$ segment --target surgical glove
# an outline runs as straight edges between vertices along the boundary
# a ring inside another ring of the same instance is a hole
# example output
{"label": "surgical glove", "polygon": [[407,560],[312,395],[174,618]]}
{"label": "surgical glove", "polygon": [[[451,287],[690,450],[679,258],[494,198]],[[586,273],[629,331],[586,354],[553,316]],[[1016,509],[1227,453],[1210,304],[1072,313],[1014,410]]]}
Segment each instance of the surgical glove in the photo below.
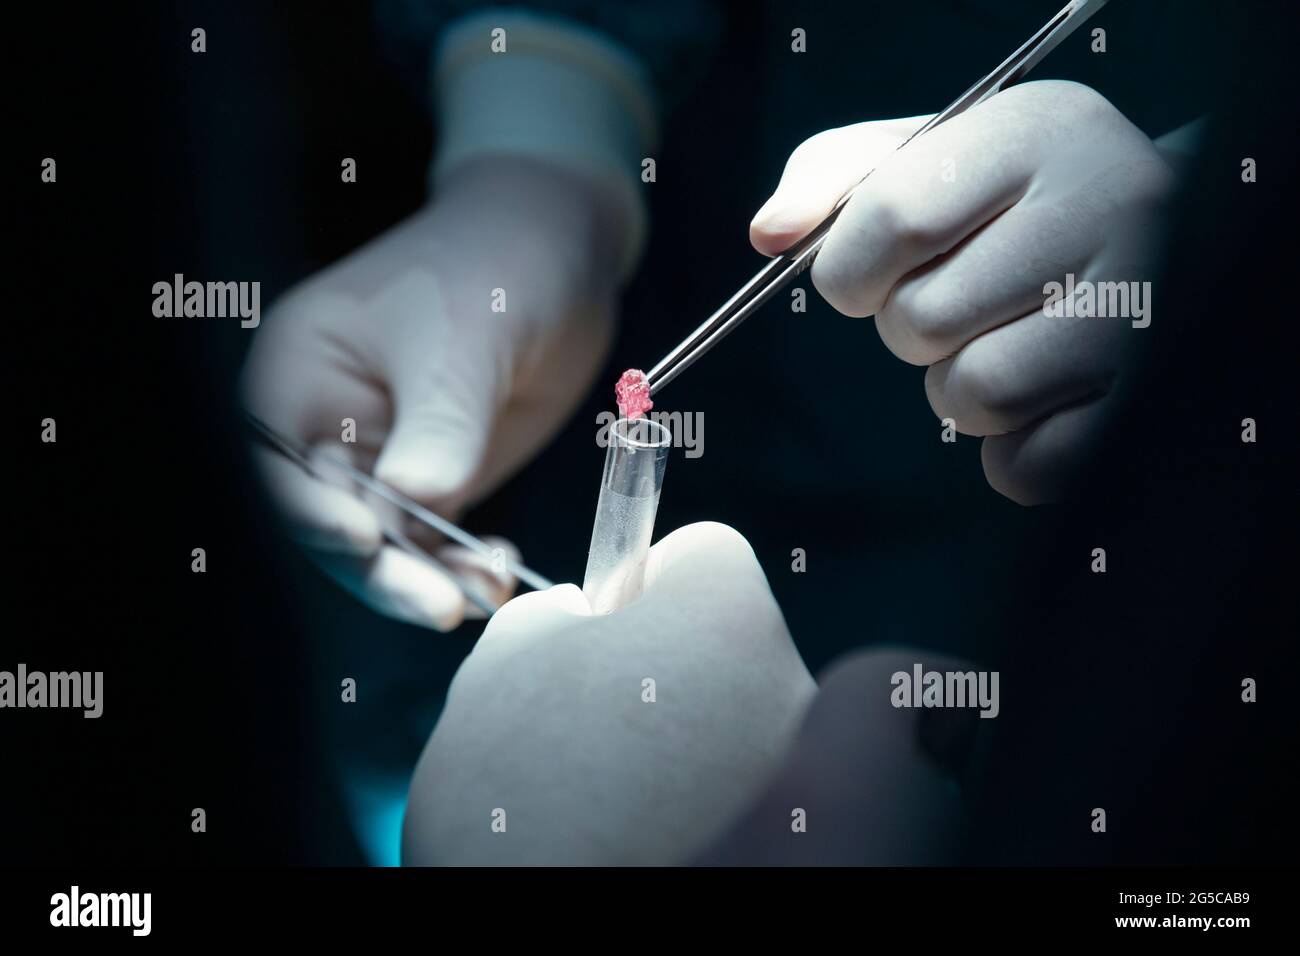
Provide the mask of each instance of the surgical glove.
{"label": "surgical glove", "polygon": [[[924,383],[931,407],[961,433],[983,437],[983,469],[992,487],[1019,503],[1031,504],[1059,498],[1085,458],[1111,403],[1129,348],[1151,320],[1149,249],[1174,177],[1150,140],[1095,91],[1069,82],[1043,81],[1012,87],[894,151],[926,118],[860,124],[824,132],[806,141],[791,155],[778,188],[751,223],[751,241],[764,254],[778,254],[822,220],[867,170],[874,170],[834,223],[812,268],[813,284],[833,307],[851,317],[873,316],[886,347],[908,363],[929,366]],[[1052,317],[1045,308],[1054,283],[1090,284],[1128,308],[1107,318]]]}
{"label": "surgical glove", "polygon": [[753,552],[742,536],[722,524],[702,523],[680,528],[650,549],[645,592],[636,602],[613,614],[593,617],[580,590],[571,584],[518,597],[499,611],[452,681],[443,713],[415,771],[405,823],[402,857],[407,864],[665,864],[684,861],[740,813],[774,775],[816,688],[795,647]]}
{"label": "surgical glove", "polygon": [[[466,613],[465,599],[450,577],[382,540],[380,502],[362,496],[329,468],[329,460],[345,459],[452,520],[532,457],[570,413],[598,371],[610,340],[622,223],[594,181],[539,160],[494,156],[467,161],[445,176],[435,200],[416,215],[285,295],[258,331],[243,376],[244,400],[252,411],[311,452],[322,469],[318,479],[269,450],[261,456],[268,488],[299,538],[325,569],[376,609],[410,622],[445,630],[456,626]],[[424,527],[408,522],[403,530],[457,572],[478,575],[495,601],[504,601],[514,588],[510,575],[460,548],[446,547]]]}

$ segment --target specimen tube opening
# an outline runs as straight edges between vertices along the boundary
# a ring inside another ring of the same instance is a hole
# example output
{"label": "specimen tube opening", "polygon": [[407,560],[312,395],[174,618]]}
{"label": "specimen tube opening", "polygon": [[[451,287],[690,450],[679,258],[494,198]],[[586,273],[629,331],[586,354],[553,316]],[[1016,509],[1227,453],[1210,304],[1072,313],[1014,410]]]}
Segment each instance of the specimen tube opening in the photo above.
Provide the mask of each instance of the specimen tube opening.
{"label": "specimen tube opening", "polygon": [[637,598],[642,592],[646,562],[664,475],[672,441],[671,430],[656,422],[643,418],[617,420],[611,425],[584,583],[583,591],[595,614],[605,614],[620,609]]}

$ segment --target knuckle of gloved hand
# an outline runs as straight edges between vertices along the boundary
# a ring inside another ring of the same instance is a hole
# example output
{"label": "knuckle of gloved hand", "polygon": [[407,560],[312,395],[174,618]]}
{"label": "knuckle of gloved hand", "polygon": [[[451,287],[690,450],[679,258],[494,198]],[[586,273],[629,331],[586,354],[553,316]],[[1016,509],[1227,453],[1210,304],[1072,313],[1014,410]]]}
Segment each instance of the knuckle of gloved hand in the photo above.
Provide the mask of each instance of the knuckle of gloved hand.
{"label": "knuckle of gloved hand", "polygon": [[946,361],[932,365],[927,369],[924,379],[924,386],[927,398],[933,412],[941,420],[951,418],[956,419],[945,388],[948,371],[951,366],[951,362]]}
{"label": "knuckle of gloved hand", "polygon": [[687,527],[692,539],[692,545],[697,546],[701,554],[707,554],[709,561],[725,567],[743,570],[757,569],[758,565],[757,558],[752,547],[746,538],[740,532],[728,525],[718,522],[705,521]]}
{"label": "knuckle of gloved hand", "polygon": [[1051,459],[1051,453],[1028,447],[1021,435],[1004,435],[985,438],[980,452],[985,477],[992,489],[1015,503],[1026,507],[1051,502],[1060,496],[1055,477],[1058,464]]}
{"label": "knuckle of gloved hand", "polygon": [[891,350],[903,360],[915,365],[931,365],[953,354],[961,345],[974,319],[973,310],[967,298],[952,295],[944,282],[930,277],[920,281],[902,282],[892,290],[884,307],[878,315],[882,326],[891,330]]}
{"label": "knuckle of gloved hand", "polygon": [[886,307],[875,316],[878,333],[883,343],[894,356],[910,365],[921,366],[928,365],[925,353],[919,348],[906,318],[892,308]]}
{"label": "knuckle of gloved hand", "polygon": [[876,203],[873,213],[881,233],[902,259],[913,260],[925,253],[938,247],[944,237],[943,223],[935,213],[933,197],[930,190],[917,182],[915,176],[910,172],[891,184],[887,196]]}
{"label": "knuckle of gloved hand", "polygon": [[914,176],[890,170],[883,173],[878,181],[868,180],[863,192],[856,193],[827,239],[813,266],[813,282],[818,290],[836,310],[853,317],[871,316],[884,306],[890,289],[907,271],[931,257],[930,251],[943,241],[942,223],[927,207]]}
{"label": "knuckle of gloved hand", "polygon": [[[651,560],[660,566],[650,574],[654,583],[646,590],[649,597],[674,602],[686,595],[707,593],[710,606],[717,610],[724,604],[730,607],[740,607],[770,593],[765,575],[753,548],[741,533],[726,525],[714,522],[701,522],[678,529],[658,544]],[[726,583],[719,601],[718,582]]]}
{"label": "knuckle of gloved hand", "polygon": [[935,185],[940,163],[932,147],[922,156],[908,156],[906,150],[890,154],[863,184],[846,208],[862,226],[864,233],[874,238],[898,259],[913,260],[923,256],[915,265],[929,258],[932,250],[944,240],[946,232],[944,217],[943,193]]}
{"label": "knuckle of gloved hand", "polygon": [[843,243],[833,243],[829,239],[815,260],[811,272],[813,285],[825,301],[843,315],[860,318],[873,314],[875,308],[865,271],[868,265]]}
{"label": "knuckle of gloved hand", "polygon": [[1099,114],[1113,109],[1107,99],[1093,88],[1075,81],[1051,79],[1030,81],[1010,86],[988,102],[997,111],[1014,113],[1049,111],[1059,119],[1061,113],[1070,112],[1072,122],[1083,116]]}
{"label": "knuckle of gloved hand", "polygon": [[1098,115],[1113,112],[1114,108],[1106,97],[1094,88],[1080,82],[1064,80],[1052,81],[1057,94],[1065,97],[1074,110],[1084,114]]}
{"label": "knuckle of gloved hand", "polygon": [[1010,364],[1000,350],[977,339],[956,355],[946,372],[941,385],[945,405],[956,422],[958,430],[966,434],[993,435],[1009,430],[1025,402]]}
{"label": "knuckle of gloved hand", "polygon": [[1019,441],[1008,436],[985,437],[981,451],[981,461],[986,480],[992,489],[1003,496],[1020,505],[1032,504],[1025,466],[1015,464],[1014,449],[1019,446]]}

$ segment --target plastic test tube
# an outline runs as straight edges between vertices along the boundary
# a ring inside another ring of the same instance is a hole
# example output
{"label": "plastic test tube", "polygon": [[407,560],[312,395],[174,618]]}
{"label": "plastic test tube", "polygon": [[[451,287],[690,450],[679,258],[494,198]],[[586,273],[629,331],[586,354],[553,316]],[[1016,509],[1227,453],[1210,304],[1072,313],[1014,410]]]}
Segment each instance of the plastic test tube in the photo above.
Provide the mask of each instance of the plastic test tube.
{"label": "plastic test tube", "polygon": [[595,614],[605,614],[620,609],[637,598],[643,590],[645,567],[665,470],[672,441],[671,430],[647,418],[625,419],[617,421],[611,426],[589,554],[582,590]]}

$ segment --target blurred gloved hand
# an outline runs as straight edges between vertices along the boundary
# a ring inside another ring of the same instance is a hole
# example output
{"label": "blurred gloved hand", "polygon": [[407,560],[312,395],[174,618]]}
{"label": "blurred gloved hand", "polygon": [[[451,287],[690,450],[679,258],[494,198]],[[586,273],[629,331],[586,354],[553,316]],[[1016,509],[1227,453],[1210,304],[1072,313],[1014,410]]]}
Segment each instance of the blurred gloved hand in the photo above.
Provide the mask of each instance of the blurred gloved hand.
{"label": "blurred gloved hand", "polygon": [[[452,520],[521,465],[549,438],[592,382],[610,340],[622,222],[597,186],[573,173],[524,157],[486,157],[466,162],[444,177],[433,203],[363,248],[303,283],[279,301],[258,332],[243,377],[244,400],[252,411],[322,460],[344,458]],[[380,502],[361,498],[345,481],[319,480],[269,450],[262,455],[268,486],[298,536],[327,570],[377,610],[423,625],[447,630],[460,622],[467,606],[451,577],[381,541]],[[479,574],[496,600],[507,599],[515,582],[463,549],[443,547],[413,522],[402,529],[460,573]],[[347,418],[355,422],[355,442],[344,441]]]}
{"label": "blurred gloved hand", "polygon": [[703,523],[680,528],[650,549],[644,595],[620,612],[593,617],[580,590],[571,584],[518,597],[499,611],[451,683],[444,711],[415,771],[404,828],[403,859],[407,864],[661,864],[683,861],[740,813],[772,777],[815,690],[750,546],[737,532],[721,524]]}
{"label": "blurred gloved hand", "polygon": [[924,383],[933,410],[964,434],[984,436],[983,467],[992,488],[1027,505],[1057,498],[1085,456],[1106,411],[1129,345],[1142,335],[1127,318],[1051,318],[1044,314],[1045,284],[1067,279],[1124,282],[1151,279],[1148,250],[1174,175],[1150,140],[1093,90],[1069,82],[1045,81],[1014,86],[893,152],[927,117],[855,125],[826,131],[806,141],[791,155],[778,188],[751,224],[751,242],[762,253],[776,255],[814,227],[867,170],[875,168],[832,227],[811,271],[814,285],[833,307],[851,317],[873,316],[886,347],[908,363],[929,366]]}

